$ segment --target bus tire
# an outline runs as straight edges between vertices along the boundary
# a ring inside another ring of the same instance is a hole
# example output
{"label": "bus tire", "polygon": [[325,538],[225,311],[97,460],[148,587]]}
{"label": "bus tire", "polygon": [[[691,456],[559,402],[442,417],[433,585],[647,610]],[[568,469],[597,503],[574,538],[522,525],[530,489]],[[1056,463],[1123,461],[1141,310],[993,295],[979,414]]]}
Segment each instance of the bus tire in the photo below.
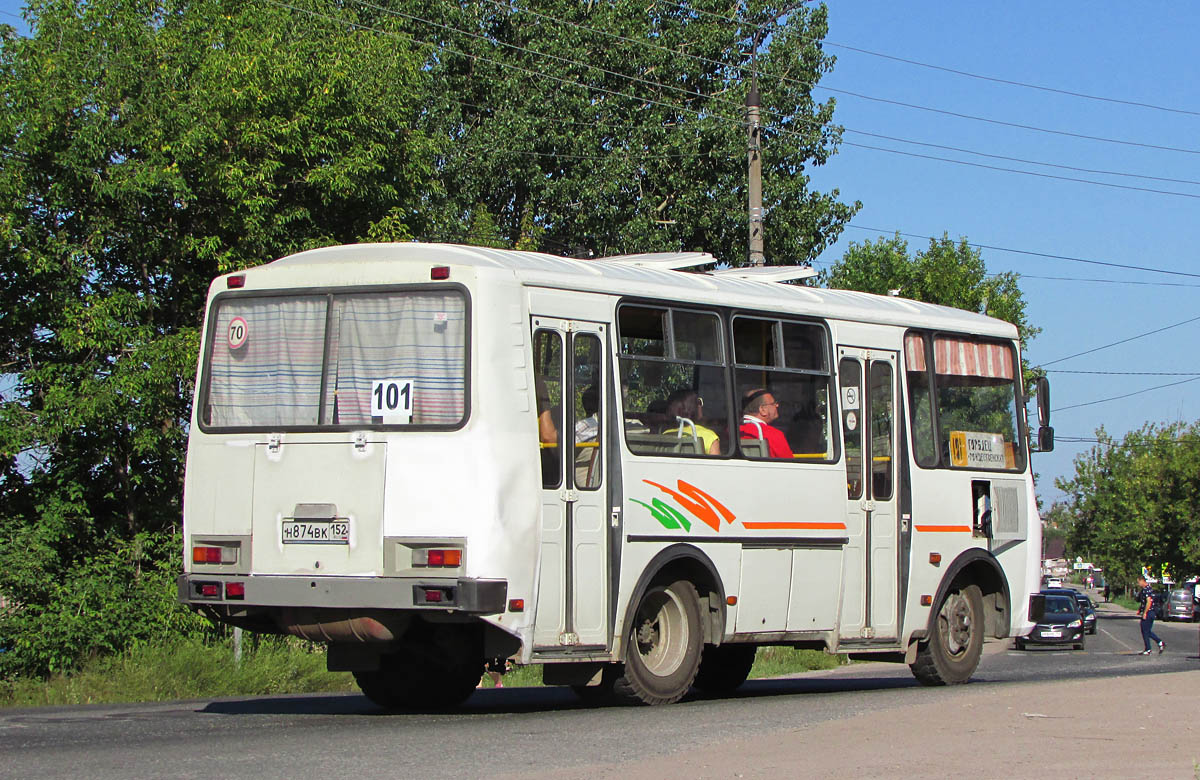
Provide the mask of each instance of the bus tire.
{"label": "bus tire", "polygon": [[929,638],[918,646],[917,659],[909,666],[917,680],[926,685],[945,685],[966,683],[977,668],[982,652],[984,627],[982,594],[978,586],[971,584],[953,588],[947,592],[938,608]]}
{"label": "bus tire", "polygon": [[455,708],[467,699],[475,690],[484,669],[483,659],[470,642],[456,641],[462,638],[450,627],[438,627],[425,641],[407,643],[392,653],[381,657],[379,669],[371,671],[354,671],[354,677],[363,693],[374,703],[386,709],[437,711]]}
{"label": "bus tire", "polygon": [[698,672],[703,645],[702,615],[698,595],[693,585],[687,580],[676,580],[667,584],[660,582],[649,585],[638,604],[626,642],[625,674],[615,683],[616,695],[650,705],[675,703],[688,692]]}
{"label": "bus tire", "polygon": [[757,646],[747,644],[725,644],[723,645],[706,645],[703,651],[699,668],[694,683],[696,687],[709,694],[718,696],[729,695],[745,682],[754,663]]}

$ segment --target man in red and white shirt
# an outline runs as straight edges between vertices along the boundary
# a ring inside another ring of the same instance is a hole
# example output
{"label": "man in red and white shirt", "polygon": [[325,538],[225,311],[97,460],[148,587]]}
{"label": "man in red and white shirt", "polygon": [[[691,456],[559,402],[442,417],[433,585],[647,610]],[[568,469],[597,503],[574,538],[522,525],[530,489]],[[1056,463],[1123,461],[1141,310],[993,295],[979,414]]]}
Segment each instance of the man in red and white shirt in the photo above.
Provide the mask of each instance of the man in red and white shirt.
{"label": "man in red and white shirt", "polygon": [[794,458],[793,453],[783,433],[771,424],[779,417],[779,404],[770,391],[762,388],[748,390],[743,396],[743,422],[739,429],[741,439],[761,439],[767,442],[767,456],[771,458]]}

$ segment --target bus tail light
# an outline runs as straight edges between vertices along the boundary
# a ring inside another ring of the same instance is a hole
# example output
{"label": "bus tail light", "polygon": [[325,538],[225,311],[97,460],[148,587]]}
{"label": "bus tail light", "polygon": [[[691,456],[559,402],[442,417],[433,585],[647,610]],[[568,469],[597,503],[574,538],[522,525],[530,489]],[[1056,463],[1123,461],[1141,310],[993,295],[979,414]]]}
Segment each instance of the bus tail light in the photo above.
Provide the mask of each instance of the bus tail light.
{"label": "bus tail light", "polygon": [[413,587],[413,602],[415,606],[439,605],[446,606],[453,606],[456,602],[456,589],[452,586],[438,586],[417,585]]}
{"label": "bus tail light", "polygon": [[434,549],[422,548],[412,550],[412,562],[414,567],[443,567],[456,568],[462,565],[463,550],[456,548],[440,548]]}
{"label": "bus tail light", "polygon": [[450,277],[450,268],[446,266],[436,266],[431,268],[430,276],[431,280],[448,280]]}
{"label": "bus tail light", "polygon": [[245,274],[239,274],[227,277],[227,288],[234,289],[244,288],[245,284]]}
{"label": "bus tail light", "polygon": [[225,598],[231,600],[243,600],[245,597],[245,583],[241,582],[230,582],[225,584]]}
{"label": "bus tail light", "polygon": [[193,545],[192,557],[193,563],[208,564],[232,564],[237,562],[238,550],[237,546],[223,545],[198,545]]}
{"label": "bus tail light", "polygon": [[206,598],[219,598],[221,591],[220,584],[212,582],[205,582],[201,583],[196,583],[196,595]]}

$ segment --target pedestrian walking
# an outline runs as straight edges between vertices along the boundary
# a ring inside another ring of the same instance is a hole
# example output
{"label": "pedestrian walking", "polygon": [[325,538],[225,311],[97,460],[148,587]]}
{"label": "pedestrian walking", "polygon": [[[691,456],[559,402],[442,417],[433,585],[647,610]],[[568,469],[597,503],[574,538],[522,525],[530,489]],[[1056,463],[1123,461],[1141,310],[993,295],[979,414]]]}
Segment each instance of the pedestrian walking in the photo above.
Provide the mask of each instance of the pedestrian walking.
{"label": "pedestrian walking", "polygon": [[1104,586],[1103,591],[1104,600],[1107,604],[1110,598],[1110,586],[1106,583]]}
{"label": "pedestrian walking", "polygon": [[1148,655],[1152,653],[1151,639],[1158,644],[1158,653],[1161,654],[1165,649],[1165,643],[1158,636],[1153,633],[1154,609],[1156,595],[1144,577],[1138,577],[1137,582],[1140,590],[1138,594],[1140,627],[1145,649],[1140,655]]}

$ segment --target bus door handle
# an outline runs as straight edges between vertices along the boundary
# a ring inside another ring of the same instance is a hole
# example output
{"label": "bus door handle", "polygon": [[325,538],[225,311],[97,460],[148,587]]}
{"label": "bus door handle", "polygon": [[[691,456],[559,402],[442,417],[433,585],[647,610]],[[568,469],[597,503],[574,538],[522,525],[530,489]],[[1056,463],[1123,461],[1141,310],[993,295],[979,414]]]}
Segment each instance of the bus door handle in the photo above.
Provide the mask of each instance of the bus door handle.
{"label": "bus door handle", "polygon": [[869,499],[865,499],[861,501],[860,507],[863,511],[868,513],[874,511],[876,507],[875,502]]}
{"label": "bus door handle", "polygon": [[560,490],[560,499],[565,503],[573,503],[579,501],[579,494],[577,490],[569,489]]}

